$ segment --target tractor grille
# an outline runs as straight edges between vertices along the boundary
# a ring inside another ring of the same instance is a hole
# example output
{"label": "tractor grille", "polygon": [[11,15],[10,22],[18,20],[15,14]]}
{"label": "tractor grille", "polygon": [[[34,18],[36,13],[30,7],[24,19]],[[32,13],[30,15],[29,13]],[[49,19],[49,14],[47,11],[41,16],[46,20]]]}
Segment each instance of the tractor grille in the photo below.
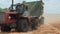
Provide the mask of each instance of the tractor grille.
{"label": "tractor grille", "polygon": [[0,12],[0,24],[4,24],[5,22],[5,13],[4,12]]}

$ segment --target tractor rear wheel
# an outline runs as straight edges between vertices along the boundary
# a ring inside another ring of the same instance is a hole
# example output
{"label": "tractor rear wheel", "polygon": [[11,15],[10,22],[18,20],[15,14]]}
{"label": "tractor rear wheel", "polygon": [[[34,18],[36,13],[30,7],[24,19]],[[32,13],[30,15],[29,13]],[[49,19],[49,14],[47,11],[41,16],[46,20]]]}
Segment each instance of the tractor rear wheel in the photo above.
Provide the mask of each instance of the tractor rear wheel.
{"label": "tractor rear wheel", "polygon": [[36,19],[32,19],[31,22],[31,26],[32,30],[34,30],[38,28],[38,23],[40,22]]}
{"label": "tractor rear wheel", "polygon": [[1,27],[1,31],[4,32],[9,32],[11,30],[10,26],[8,26],[2,25]]}
{"label": "tractor rear wheel", "polygon": [[17,31],[20,32],[27,32],[28,28],[28,24],[27,19],[20,19],[17,24]]}

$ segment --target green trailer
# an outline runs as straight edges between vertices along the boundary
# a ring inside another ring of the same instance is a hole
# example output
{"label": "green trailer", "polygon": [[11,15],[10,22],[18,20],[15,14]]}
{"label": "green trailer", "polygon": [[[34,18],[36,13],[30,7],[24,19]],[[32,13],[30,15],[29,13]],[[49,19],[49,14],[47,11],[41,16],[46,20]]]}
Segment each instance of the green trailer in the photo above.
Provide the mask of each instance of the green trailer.
{"label": "green trailer", "polygon": [[25,2],[26,5],[28,5],[28,10],[27,11],[29,16],[35,16],[40,17],[41,14],[42,16],[43,12],[43,10],[44,6],[43,8],[44,3],[41,1],[33,1],[31,2]]}

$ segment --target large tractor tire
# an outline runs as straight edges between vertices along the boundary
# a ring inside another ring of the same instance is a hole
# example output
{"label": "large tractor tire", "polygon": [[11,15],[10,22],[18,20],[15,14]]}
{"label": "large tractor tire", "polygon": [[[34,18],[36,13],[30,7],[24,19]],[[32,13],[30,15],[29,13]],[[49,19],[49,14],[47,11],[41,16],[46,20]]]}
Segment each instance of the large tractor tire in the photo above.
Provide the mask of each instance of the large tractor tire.
{"label": "large tractor tire", "polygon": [[27,19],[20,19],[17,24],[17,31],[20,32],[27,32],[28,28],[28,23]]}
{"label": "large tractor tire", "polygon": [[2,25],[1,27],[1,31],[4,32],[10,32],[11,29],[10,26],[8,26]]}
{"label": "large tractor tire", "polygon": [[32,30],[38,29],[38,23],[39,23],[38,19],[32,19],[31,22],[31,26]]}

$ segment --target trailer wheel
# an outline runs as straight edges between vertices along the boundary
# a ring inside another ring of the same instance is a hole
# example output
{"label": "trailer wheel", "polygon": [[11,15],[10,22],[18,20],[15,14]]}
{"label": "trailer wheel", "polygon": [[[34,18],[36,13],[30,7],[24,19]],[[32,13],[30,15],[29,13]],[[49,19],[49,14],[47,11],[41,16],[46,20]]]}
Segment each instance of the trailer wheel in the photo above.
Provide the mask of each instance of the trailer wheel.
{"label": "trailer wheel", "polygon": [[20,19],[17,24],[17,31],[20,32],[27,32],[28,28],[28,23],[26,19]]}
{"label": "trailer wheel", "polygon": [[43,16],[40,20],[39,18],[39,23],[40,25],[44,24],[44,18]]}
{"label": "trailer wheel", "polygon": [[8,26],[2,25],[1,27],[1,31],[4,32],[9,32],[11,30],[10,26]]}
{"label": "trailer wheel", "polygon": [[32,30],[34,30],[38,28],[38,23],[39,23],[38,19],[32,19],[31,22],[31,26]]}

